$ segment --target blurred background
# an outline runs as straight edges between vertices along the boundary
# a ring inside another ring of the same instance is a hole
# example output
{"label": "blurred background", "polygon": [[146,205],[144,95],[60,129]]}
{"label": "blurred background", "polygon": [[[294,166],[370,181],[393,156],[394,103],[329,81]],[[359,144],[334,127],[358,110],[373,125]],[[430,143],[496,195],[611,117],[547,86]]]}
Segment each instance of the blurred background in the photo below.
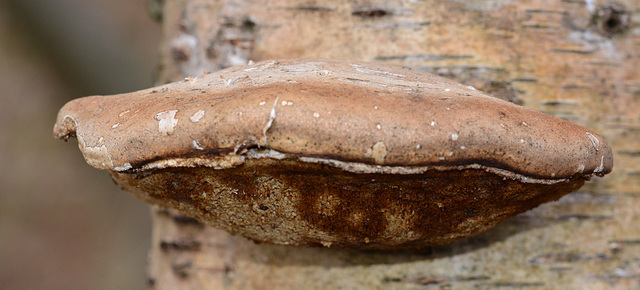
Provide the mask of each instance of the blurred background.
{"label": "blurred background", "polygon": [[157,65],[157,50],[161,27],[150,15],[147,8],[155,3],[145,0],[0,0],[0,289],[141,289],[146,287],[146,263],[150,240],[150,222],[148,206],[121,191],[110,179],[107,173],[92,168],[85,163],[74,140],[66,143],[52,138],[52,130],[58,109],[69,100],[88,95],[123,93],[152,86]]}

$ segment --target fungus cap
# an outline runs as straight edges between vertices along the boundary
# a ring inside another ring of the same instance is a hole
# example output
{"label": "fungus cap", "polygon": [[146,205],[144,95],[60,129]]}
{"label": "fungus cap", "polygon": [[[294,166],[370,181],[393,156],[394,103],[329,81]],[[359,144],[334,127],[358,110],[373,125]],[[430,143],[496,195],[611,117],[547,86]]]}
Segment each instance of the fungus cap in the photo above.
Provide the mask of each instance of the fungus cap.
{"label": "fungus cap", "polygon": [[206,223],[260,241],[284,244],[316,244],[366,248],[416,247],[447,242],[483,231],[501,220],[577,189],[593,175],[601,176],[610,172],[613,165],[611,150],[604,139],[594,132],[569,122],[488,96],[472,88],[433,75],[393,66],[321,59],[268,61],[221,70],[179,82],[127,94],[86,97],[69,102],[60,111],[54,130],[55,137],[65,139],[75,135],[86,161],[96,168],[109,170],[120,185],[145,201],[180,209]]}

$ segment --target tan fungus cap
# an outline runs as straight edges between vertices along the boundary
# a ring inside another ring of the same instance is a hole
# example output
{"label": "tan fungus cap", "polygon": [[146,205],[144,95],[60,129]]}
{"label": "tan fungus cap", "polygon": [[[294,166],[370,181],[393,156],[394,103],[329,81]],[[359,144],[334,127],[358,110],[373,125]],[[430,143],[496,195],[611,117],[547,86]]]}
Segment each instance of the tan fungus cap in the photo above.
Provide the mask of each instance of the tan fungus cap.
{"label": "tan fungus cap", "polygon": [[110,96],[95,96],[72,100],[61,109],[54,130],[55,138],[78,137],[80,147],[88,163],[97,168],[118,171],[132,171],[153,167],[206,165],[218,167],[234,166],[243,161],[237,158],[228,159],[231,164],[207,161],[210,156],[242,156],[251,147],[268,148],[276,152],[305,158],[310,162],[326,162],[356,172],[367,169],[341,163],[408,167],[477,165],[511,172],[527,177],[542,179],[566,178],[576,174],[603,175],[611,171],[613,163],[611,150],[603,138],[594,132],[569,122],[488,96],[472,88],[432,75],[398,67],[319,59],[269,61],[241,67],[230,68],[183,81],[132,93]]}

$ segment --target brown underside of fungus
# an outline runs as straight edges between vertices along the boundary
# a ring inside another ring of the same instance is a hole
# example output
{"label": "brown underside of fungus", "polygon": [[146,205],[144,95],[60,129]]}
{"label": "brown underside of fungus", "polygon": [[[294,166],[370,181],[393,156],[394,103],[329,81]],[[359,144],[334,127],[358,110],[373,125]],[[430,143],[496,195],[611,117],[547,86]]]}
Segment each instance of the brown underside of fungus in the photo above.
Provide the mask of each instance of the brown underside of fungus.
{"label": "brown underside of fungus", "polygon": [[179,82],[127,94],[89,97],[73,100],[61,109],[54,130],[55,137],[65,139],[76,136],[86,161],[96,168],[108,170],[120,186],[146,202],[178,209],[211,226],[261,242],[294,245],[316,245],[380,249],[416,247],[445,243],[482,232],[505,219],[576,190],[594,175],[603,176],[611,171],[613,165],[612,152],[604,139],[594,132],[569,122],[488,96],[472,88],[432,75],[392,66],[319,59],[269,61],[221,70]]}

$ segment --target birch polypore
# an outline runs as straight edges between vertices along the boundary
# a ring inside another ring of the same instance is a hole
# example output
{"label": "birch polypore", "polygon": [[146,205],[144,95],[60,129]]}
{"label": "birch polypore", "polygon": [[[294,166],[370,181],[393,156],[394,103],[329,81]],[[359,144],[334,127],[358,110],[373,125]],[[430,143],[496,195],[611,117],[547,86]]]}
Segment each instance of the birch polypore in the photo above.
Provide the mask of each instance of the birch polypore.
{"label": "birch polypore", "polygon": [[383,249],[414,247],[445,243],[482,232],[505,219],[576,190],[594,175],[603,176],[611,171],[613,164],[611,150],[604,139],[594,132],[569,122],[488,96],[472,88],[432,75],[398,67],[357,62],[316,59],[269,61],[226,69],[171,84],[127,94],[81,98],[70,102],[61,109],[54,131],[56,138],[76,137],[87,162],[96,168],[109,170],[118,184],[144,201],[178,209],[209,225],[261,242],[296,245],[315,245]]}

